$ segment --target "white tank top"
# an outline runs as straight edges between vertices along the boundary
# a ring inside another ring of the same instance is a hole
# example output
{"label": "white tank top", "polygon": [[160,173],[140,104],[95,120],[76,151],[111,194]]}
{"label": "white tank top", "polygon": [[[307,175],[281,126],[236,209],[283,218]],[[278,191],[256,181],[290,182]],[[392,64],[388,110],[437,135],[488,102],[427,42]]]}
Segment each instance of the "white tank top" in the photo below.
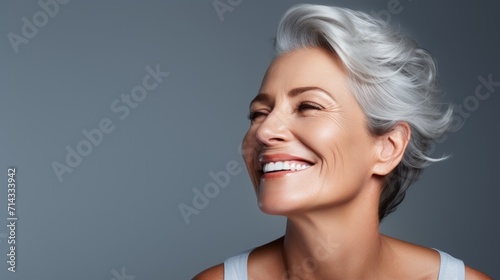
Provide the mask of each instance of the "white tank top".
{"label": "white tank top", "polygon": [[[444,252],[434,249],[439,252],[441,259],[440,268],[439,273],[438,280],[465,280],[465,267],[464,262],[460,260],[455,258]],[[247,263],[248,257],[252,249],[247,250],[236,256],[231,257],[225,260],[224,265],[224,280],[248,280],[247,267]]]}

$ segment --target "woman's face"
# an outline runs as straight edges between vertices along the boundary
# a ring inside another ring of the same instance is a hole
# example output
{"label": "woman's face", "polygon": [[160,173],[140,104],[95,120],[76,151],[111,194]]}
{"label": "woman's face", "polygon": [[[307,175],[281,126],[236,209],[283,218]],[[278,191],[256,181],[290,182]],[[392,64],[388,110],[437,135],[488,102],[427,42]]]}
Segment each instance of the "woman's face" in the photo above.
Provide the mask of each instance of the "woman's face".
{"label": "woman's face", "polygon": [[269,214],[284,215],[343,204],[356,198],[372,175],[373,165],[375,161],[374,150],[375,143],[366,126],[365,116],[353,95],[347,89],[347,76],[338,58],[329,52],[319,48],[303,48],[278,57],[269,67],[263,80],[259,93],[250,104],[251,123],[242,145],[243,157],[256,192],[259,206],[262,211]]}

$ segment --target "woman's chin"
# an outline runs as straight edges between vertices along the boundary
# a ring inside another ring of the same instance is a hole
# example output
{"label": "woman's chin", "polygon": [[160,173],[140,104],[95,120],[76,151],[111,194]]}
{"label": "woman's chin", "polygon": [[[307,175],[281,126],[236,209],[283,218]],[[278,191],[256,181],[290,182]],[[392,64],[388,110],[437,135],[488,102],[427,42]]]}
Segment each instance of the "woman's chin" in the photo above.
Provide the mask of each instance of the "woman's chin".
{"label": "woman's chin", "polygon": [[258,205],[260,210],[264,213],[270,215],[287,216],[286,214],[290,212],[289,209],[285,209],[285,208],[274,205],[259,203]]}
{"label": "woman's chin", "polygon": [[295,212],[300,209],[303,209],[303,203],[300,203],[300,201],[293,200],[275,197],[272,198],[268,196],[263,196],[261,195],[258,199],[258,206],[261,211],[269,215],[274,215],[287,216]]}

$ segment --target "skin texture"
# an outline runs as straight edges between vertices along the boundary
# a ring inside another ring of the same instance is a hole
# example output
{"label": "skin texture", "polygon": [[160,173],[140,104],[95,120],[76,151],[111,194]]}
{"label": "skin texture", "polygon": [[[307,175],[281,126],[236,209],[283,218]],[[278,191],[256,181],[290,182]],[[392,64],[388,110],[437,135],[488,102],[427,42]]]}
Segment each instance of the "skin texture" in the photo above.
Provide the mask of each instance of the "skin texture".
{"label": "skin texture", "polygon": [[[254,249],[248,259],[248,269],[249,279],[313,279],[437,279],[440,265],[440,255],[434,250],[387,237],[379,233],[378,206],[384,176],[391,172],[400,162],[411,135],[409,127],[406,123],[400,123],[386,135],[378,136],[371,135],[366,127],[366,121],[363,111],[347,87],[347,75],[337,56],[321,48],[303,48],[278,57],[273,62],[266,73],[259,93],[250,106],[251,125],[243,141],[243,156],[254,187],[260,209],[268,214],[288,217],[285,236]],[[263,174],[263,162],[292,159],[296,162],[310,166],[302,170]],[[194,279],[223,279],[223,263],[197,274]],[[466,272],[467,279],[492,279],[482,273],[467,267]]]}

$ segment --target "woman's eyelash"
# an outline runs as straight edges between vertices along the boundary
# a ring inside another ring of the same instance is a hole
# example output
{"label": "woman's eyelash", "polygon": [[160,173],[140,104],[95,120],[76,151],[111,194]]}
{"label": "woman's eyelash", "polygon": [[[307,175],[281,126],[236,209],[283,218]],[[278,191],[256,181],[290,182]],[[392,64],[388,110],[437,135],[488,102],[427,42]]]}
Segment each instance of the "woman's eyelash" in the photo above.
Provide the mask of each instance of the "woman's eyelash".
{"label": "woman's eyelash", "polygon": [[264,113],[262,112],[256,111],[252,111],[254,112],[250,112],[247,117],[248,119],[252,121],[259,116],[264,115]]}
{"label": "woman's eyelash", "polygon": [[[316,110],[320,110],[325,109],[321,106],[313,103],[303,102],[298,105],[297,108],[300,111],[308,110],[309,109]],[[252,111],[248,113],[247,118],[252,121],[258,117],[264,115],[266,115],[266,113],[259,111]]]}
{"label": "woman's eyelash", "polygon": [[248,121],[249,120],[253,120],[255,116],[255,114],[254,116],[255,112],[249,112],[247,116]]}
{"label": "woman's eyelash", "polygon": [[300,111],[310,109],[318,110],[322,110],[324,108],[316,104],[304,102],[305,103],[300,103],[297,107],[298,110]]}

